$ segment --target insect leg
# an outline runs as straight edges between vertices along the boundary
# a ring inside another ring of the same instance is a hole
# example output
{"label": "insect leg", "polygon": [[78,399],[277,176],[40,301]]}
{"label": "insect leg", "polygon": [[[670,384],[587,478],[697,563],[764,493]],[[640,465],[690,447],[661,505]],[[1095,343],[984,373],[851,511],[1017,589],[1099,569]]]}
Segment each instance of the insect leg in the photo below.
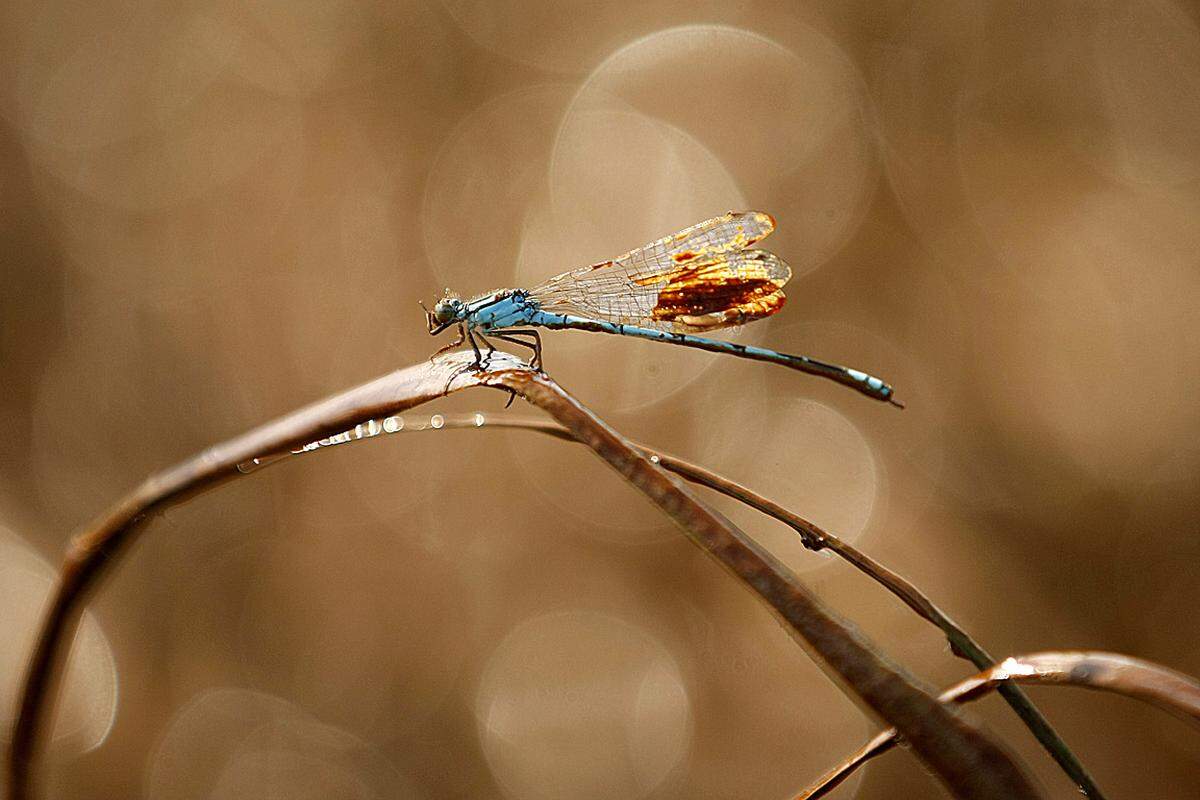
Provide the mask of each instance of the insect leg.
{"label": "insect leg", "polygon": [[461,326],[465,334],[465,338],[470,344],[475,356],[475,361],[461,366],[451,375],[444,392],[448,392],[455,379],[464,372],[475,371],[479,370],[483,368],[483,360],[482,355],[475,338],[479,334],[473,334],[466,326]]}
{"label": "insect leg", "polygon": [[520,339],[514,338],[512,334],[525,333],[522,331],[507,331],[503,334],[497,333],[492,337],[528,348],[532,351],[532,358],[531,365],[536,369],[540,369],[540,342],[537,344],[532,344],[526,341]]}
{"label": "insect leg", "polygon": [[496,352],[496,348],[492,344],[483,334],[476,331],[474,335],[487,348],[487,352],[483,359],[483,365],[486,366],[490,363],[491,356]]}
{"label": "insect leg", "polygon": [[482,368],[483,364],[483,358],[474,334],[469,330],[466,331],[466,336],[471,346],[475,356],[475,362],[474,366],[477,368]]}
{"label": "insect leg", "polygon": [[530,348],[533,352],[533,358],[531,364],[534,368],[540,371],[542,370],[542,345],[539,332],[534,329],[507,330],[506,335],[522,335],[531,336],[535,343],[531,345],[524,342],[515,341],[517,343]]}
{"label": "insect leg", "polygon": [[443,347],[430,356],[430,360],[433,361],[438,356],[463,344],[465,340],[465,334],[464,327],[461,322],[458,326],[458,338],[449,344]]}

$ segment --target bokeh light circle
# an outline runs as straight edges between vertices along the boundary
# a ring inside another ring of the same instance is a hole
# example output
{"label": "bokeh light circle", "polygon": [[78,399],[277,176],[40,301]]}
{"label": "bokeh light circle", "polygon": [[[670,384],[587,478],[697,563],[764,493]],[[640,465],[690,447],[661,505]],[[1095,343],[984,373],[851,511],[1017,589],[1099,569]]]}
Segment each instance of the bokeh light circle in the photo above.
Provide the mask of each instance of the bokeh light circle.
{"label": "bokeh light circle", "polygon": [[[449,288],[466,296],[513,284],[526,218],[538,203],[544,204],[550,153],[560,116],[574,93],[569,86],[547,85],[506,93],[488,101],[459,122],[439,150],[429,174],[423,198],[422,223],[426,254],[440,282],[438,289]],[[527,277],[535,282],[569,267],[563,253],[545,275]]]}
{"label": "bokeh light circle", "polygon": [[591,611],[573,610],[533,618],[515,627],[492,654],[477,691],[476,712],[482,745],[492,772],[508,796],[522,800],[565,797],[593,800],[612,797],[643,798],[658,788],[687,755],[691,727],[688,694],[673,658],[656,638],[623,619]]}
{"label": "bokeh light circle", "polygon": [[296,705],[280,697],[253,690],[231,687],[218,687],[199,692],[174,714],[148,764],[145,782],[146,796],[159,800],[227,800],[244,797],[284,797],[304,800],[333,797],[361,800],[395,797],[417,798],[423,795],[371,745],[345,730],[323,723]]}
{"label": "bokeh light circle", "polygon": [[[274,545],[242,607],[238,639],[242,667],[249,677],[288,689],[287,695],[330,722],[361,730],[381,728],[403,731],[414,730],[429,720],[452,694],[460,671],[471,652],[474,615],[460,571],[461,565],[442,537],[451,535],[432,522],[421,532],[382,523],[339,527],[337,537],[327,535],[333,527],[316,526],[315,512],[299,511],[287,537]],[[396,586],[406,587],[403,602],[397,600]]]}
{"label": "bokeh light circle", "polygon": [[[1174,446],[1174,441],[1193,417],[1191,406],[1177,401],[1200,391],[1200,356],[1191,348],[1164,348],[1193,309],[1200,282],[1195,266],[1195,243],[1200,235],[1200,202],[1133,196],[1115,186],[1100,188],[1080,179],[1076,164],[1029,148],[1005,117],[1005,97],[984,97],[965,109],[958,127],[958,146],[964,186],[993,257],[1002,266],[993,283],[1004,288],[972,324],[991,341],[990,368],[979,372],[994,412],[1031,447],[1044,448],[1052,442],[1089,474],[1106,481],[1136,480]],[[1055,193],[1028,194],[1031,180],[1055,185]]]}
{"label": "bokeh light circle", "polygon": [[[756,451],[730,450],[720,471],[811,521],[850,543],[864,534],[886,495],[883,469],[868,439],[852,420],[832,405],[802,397],[787,399],[775,397],[767,408],[759,409],[770,431],[771,446]],[[766,531],[770,541],[793,550],[800,542],[792,529],[763,523],[763,514],[740,505],[726,510],[732,521],[746,529]],[[829,563],[804,552],[788,562],[793,569],[808,569]],[[731,424],[756,412],[748,408],[733,412]],[[779,554],[783,549],[770,548]]]}
{"label": "bokeh light circle", "polygon": [[[110,644],[93,615],[85,611],[71,646],[50,737],[50,755],[56,758],[70,758],[97,748],[106,740],[115,720],[118,698],[118,673]],[[5,643],[0,654],[0,741],[8,741],[20,688],[25,677],[26,661],[30,653],[55,581],[54,569],[19,537],[4,527],[0,527],[0,637]]]}

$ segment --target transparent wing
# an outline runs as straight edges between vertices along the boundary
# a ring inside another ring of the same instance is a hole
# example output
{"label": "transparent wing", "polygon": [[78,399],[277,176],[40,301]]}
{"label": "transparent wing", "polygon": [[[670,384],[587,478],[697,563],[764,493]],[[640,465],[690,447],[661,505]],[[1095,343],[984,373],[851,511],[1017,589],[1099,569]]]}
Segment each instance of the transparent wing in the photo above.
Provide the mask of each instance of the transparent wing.
{"label": "transparent wing", "polygon": [[[791,270],[780,258],[763,250],[745,250],[774,231],[774,219],[762,212],[730,212],[651,243],[609,261],[558,275],[529,291],[544,309],[626,324],[638,324],[674,330],[699,330],[726,326],[768,315],[782,307],[784,294],[778,290],[791,278]],[[766,298],[778,295],[768,303]]]}

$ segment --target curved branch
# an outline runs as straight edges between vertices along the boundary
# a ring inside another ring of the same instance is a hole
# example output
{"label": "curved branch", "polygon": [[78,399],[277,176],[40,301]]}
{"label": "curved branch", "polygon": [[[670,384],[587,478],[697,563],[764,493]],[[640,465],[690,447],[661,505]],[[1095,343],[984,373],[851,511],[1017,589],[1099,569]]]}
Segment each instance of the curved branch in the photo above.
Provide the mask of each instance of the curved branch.
{"label": "curved branch", "polygon": [[[9,800],[25,800],[29,795],[29,776],[44,718],[57,694],[60,669],[86,599],[108,566],[114,562],[148,516],[240,475],[237,464],[251,460],[259,453],[281,451],[351,427],[365,419],[398,413],[454,391],[484,384],[485,373],[466,371],[474,356],[461,353],[401,369],[368,383],[337,394],[204,451],[150,478],[87,527],[68,546],[58,581],[41,626],[25,674],[7,762]],[[490,361],[495,367],[509,371],[529,370],[528,366],[511,355],[497,352]]]}
{"label": "curved branch", "polygon": [[[950,688],[940,696],[941,701],[963,703],[983,696],[992,690],[1019,683],[1034,684],[1069,685],[1120,694],[1141,700],[1200,726],[1200,680],[1151,662],[1123,655],[1100,652],[1045,652],[1011,658]],[[889,750],[898,743],[898,732],[893,728],[879,734],[799,796],[795,800],[815,800],[826,795],[868,760]]]}
{"label": "curved branch", "polygon": [[263,453],[279,452],[372,419],[410,408],[454,390],[486,385],[515,393],[550,413],[575,439],[587,445],[677,522],[687,535],[766,600],[797,637],[813,649],[849,691],[896,728],[958,798],[1035,798],[1038,792],[1007,754],[986,735],[920,688],[897,667],[885,660],[857,631],[834,616],[781,563],[708,507],[549,379],[508,355],[497,353],[485,371],[463,373],[471,357],[460,353],[402,370],[320,402],[206,451],[148,480],[78,537],[68,550],[55,596],[43,623],[26,678],[9,756],[10,800],[24,800],[28,795],[28,776],[46,699],[54,696],[59,665],[89,591],[149,514],[241,474],[238,467]]}

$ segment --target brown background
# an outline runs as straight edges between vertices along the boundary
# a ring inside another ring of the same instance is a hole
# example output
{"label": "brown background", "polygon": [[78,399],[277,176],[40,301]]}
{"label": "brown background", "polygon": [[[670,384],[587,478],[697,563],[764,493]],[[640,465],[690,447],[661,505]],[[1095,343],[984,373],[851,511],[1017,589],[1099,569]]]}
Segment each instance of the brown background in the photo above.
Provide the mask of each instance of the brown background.
{"label": "brown background", "polygon": [[[688,2],[205,2],[5,5],[0,26],[0,355],[4,433],[0,443],[0,685],[6,712],[35,614],[68,534],[152,471],[301,404],[430,354],[418,299],[524,283],[603,258],[730,208],[766,209],[780,220],[769,245],[796,268],[787,309],[738,337],[871,370],[897,385],[904,413],[784,369],[576,332],[547,335],[547,363],[556,378],[625,433],[720,470],[842,534],[918,583],[998,655],[1066,647],[1121,650],[1197,674],[1200,310],[1200,10],[1187,3]],[[57,798],[785,798],[859,744],[873,726],[753,600],[581,447],[486,429],[403,434],[278,466],[165,515],[107,583],[84,627],[47,774]],[[1195,798],[1200,781],[1200,740],[1187,725],[1127,700],[1064,689],[1031,692],[1113,797]],[[840,564],[808,553],[780,525],[719,504],[929,686],[947,685],[970,670],[899,603]],[[907,753],[890,753],[839,797],[941,796]],[[1053,798],[1074,790],[997,699],[974,711],[1023,758]],[[504,397],[477,391],[427,411],[500,415]]]}

